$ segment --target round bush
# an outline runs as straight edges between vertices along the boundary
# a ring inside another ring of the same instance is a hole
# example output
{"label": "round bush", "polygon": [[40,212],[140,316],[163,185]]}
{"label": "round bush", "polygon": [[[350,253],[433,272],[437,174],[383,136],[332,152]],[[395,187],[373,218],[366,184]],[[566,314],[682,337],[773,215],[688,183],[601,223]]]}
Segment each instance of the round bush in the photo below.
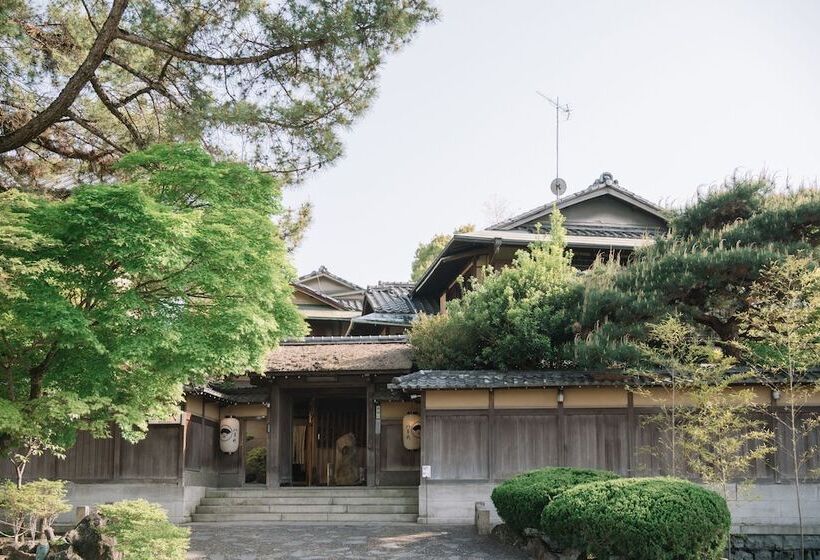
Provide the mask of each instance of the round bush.
{"label": "round bush", "polygon": [[689,482],[668,478],[646,478],[613,480],[579,485],[559,495],[545,507],[541,519],[541,530],[563,547],[579,549],[600,558],[615,556],[637,560],[711,560],[721,558],[726,546],[730,528],[730,515],[725,499],[716,493]]}
{"label": "round bush", "polygon": [[618,478],[617,474],[606,471],[560,467],[533,470],[511,478],[495,488],[492,493],[491,498],[500,517],[511,527],[520,532],[527,528],[537,529],[540,524],[542,510],[554,498],[566,490],[580,484]]}

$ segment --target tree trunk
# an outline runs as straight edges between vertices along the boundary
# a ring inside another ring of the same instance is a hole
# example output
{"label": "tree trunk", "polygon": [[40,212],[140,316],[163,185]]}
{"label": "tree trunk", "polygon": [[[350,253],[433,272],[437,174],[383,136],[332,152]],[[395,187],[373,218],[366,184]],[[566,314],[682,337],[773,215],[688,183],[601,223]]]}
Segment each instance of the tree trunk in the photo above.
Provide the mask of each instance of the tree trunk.
{"label": "tree trunk", "polygon": [[54,100],[44,109],[22,126],[8,134],[0,137],[0,154],[22,147],[32,141],[60,118],[64,116],[88,82],[102,61],[108,46],[117,34],[119,24],[129,0],[114,0],[110,11],[86,57]]}

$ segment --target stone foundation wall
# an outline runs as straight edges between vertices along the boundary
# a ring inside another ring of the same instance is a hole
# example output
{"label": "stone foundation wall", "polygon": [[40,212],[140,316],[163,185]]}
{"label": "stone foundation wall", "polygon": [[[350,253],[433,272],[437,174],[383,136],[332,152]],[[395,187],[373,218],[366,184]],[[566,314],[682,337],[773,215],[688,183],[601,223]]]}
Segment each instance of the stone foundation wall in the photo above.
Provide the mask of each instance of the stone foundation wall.
{"label": "stone foundation wall", "polygon": [[[734,535],[731,540],[732,548],[731,560],[800,560],[800,535]],[[804,539],[805,551],[805,560],[813,560],[820,559],[820,535],[806,535]]]}
{"label": "stone foundation wall", "polygon": [[[727,490],[728,504],[732,515],[733,533],[748,534],[794,534],[798,523],[796,503],[793,487],[786,484],[757,484],[753,485],[730,485]],[[422,481],[419,490],[419,522],[431,524],[472,524],[474,520],[475,502],[485,502],[491,511],[491,523],[497,524],[501,523],[489,496],[497,483],[482,482],[438,481]],[[820,534],[820,484],[805,484],[801,492],[805,534]]]}
{"label": "stone foundation wall", "polygon": [[93,509],[99,505],[124,500],[144,499],[151,502],[160,504],[167,512],[170,520],[174,523],[184,523],[190,521],[192,513],[205,493],[208,487],[192,486],[185,487],[175,484],[148,483],[118,484],[107,483],[91,484],[83,484],[71,483],[66,500],[72,505],[72,511],[61,515],[55,524],[59,527],[71,527],[76,523],[74,508],[88,506]]}

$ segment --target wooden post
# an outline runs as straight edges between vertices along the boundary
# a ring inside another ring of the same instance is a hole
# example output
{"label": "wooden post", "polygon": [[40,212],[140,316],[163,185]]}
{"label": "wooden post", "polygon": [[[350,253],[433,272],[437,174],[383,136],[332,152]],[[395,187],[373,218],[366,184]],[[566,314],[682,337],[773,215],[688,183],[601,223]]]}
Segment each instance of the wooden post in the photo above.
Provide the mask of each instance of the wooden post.
{"label": "wooden post", "polygon": [[[565,431],[565,418],[563,397],[557,404],[558,406],[557,416],[558,414],[558,432],[557,436],[558,450],[558,466],[566,466]],[[563,387],[561,387],[558,394],[563,396]]]}
{"label": "wooden post", "polygon": [[178,442],[177,465],[177,485],[182,487],[184,478],[184,468],[187,440],[186,442],[187,432],[186,412],[183,410],[180,414],[180,420],[178,426]]}
{"label": "wooden post", "polygon": [[494,471],[496,448],[495,441],[495,416],[494,393],[493,389],[489,389],[489,395],[488,418],[488,446],[487,469],[487,474],[488,480],[493,481],[495,480]]}
{"label": "wooden post", "polygon": [[204,453],[206,440],[205,435],[205,414],[206,408],[204,394],[201,400],[202,406],[201,405],[200,426],[200,438],[199,455],[199,459],[200,471],[202,470],[204,462]]}
{"label": "wooden post", "polygon": [[118,426],[114,426],[113,431],[113,453],[112,476],[112,480],[119,480],[121,476],[122,441],[121,431]]}
{"label": "wooden post", "polygon": [[281,428],[280,424],[281,390],[277,385],[272,384],[271,389],[269,405],[267,413],[267,433],[266,486],[270,488],[278,487],[280,483],[280,468],[279,470]]}
{"label": "wooden post", "polygon": [[368,377],[367,381],[366,396],[366,413],[367,417],[366,428],[366,472],[367,486],[376,486],[376,474],[375,447],[374,443],[375,437],[375,387],[372,378]]}
{"label": "wooden post", "polygon": [[770,398],[770,411],[771,427],[774,437],[774,441],[775,451],[772,458],[774,463],[771,467],[773,471],[773,481],[778,484],[782,483],[782,478],[781,467],[784,463],[782,459],[785,452],[783,443],[783,431],[782,426],[779,420],[780,416],[778,409],[778,404],[773,395]]}

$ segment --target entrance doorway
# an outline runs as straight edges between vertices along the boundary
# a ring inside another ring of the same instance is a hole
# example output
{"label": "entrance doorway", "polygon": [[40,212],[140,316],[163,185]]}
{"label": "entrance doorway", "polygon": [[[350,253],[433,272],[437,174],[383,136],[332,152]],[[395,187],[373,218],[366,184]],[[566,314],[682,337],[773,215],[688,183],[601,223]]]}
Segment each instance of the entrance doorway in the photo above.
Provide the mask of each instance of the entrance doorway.
{"label": "entrance doorway", "polygon": [[243,435],[244,443],[242,450],[244,462],[244,484],[265,484],[267,472],[267,421],[264,419],[248,419],[243,421],[243,426],[241,431]]}
{"label": "entrance doorway", "polygon": [[294,396],[293,403],[291,460],[293,484],[310,486],[329,485],[343,486],[366,484],[366,446],[367,426],[366,401],[364,397],[351,393],[331,396]]}

